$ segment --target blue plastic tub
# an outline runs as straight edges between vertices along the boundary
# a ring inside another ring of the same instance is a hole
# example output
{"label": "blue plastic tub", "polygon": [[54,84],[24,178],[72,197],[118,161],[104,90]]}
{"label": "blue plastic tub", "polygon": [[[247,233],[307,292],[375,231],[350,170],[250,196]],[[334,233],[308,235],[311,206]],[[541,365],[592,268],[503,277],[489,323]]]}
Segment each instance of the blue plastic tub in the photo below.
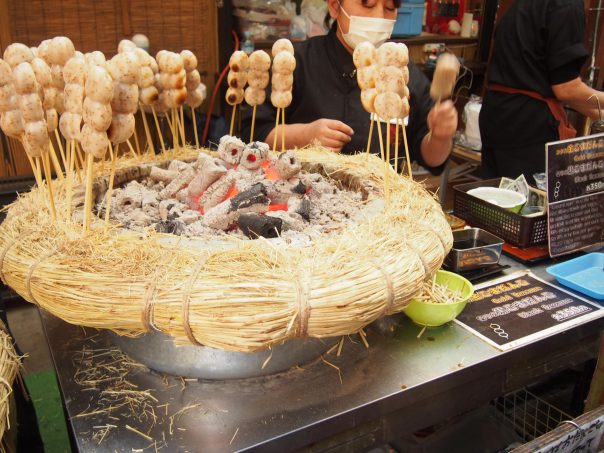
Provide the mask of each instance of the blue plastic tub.
{"label": "blue plastic tub", "polygon": [[556,278],[558,282],[568,287],[599,300],[604,300],[604,253],[590,253],[580,257],[549,267],[546,270],[549,274]]}
{"label": "blue plastic tub", "polygon": [[407,0],[402,3],[398,10],[397,20],[394,27],[392,35],[394,37],[400,37],[415,36],[421,34],[425,5],[424,1],[412,0]]}

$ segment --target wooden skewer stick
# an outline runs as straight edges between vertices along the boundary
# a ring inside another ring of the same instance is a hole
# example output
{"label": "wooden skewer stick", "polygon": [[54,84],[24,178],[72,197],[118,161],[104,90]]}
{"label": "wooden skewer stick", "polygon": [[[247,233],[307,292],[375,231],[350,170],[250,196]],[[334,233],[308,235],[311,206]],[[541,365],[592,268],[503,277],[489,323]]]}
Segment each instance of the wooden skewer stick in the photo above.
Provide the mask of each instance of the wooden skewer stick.
{"label": "wooden skewer stick", "polygon": [[73,176],[75,159],[74,158],[75,142],[76,141],[72,140],[66,144],[67,148],[66,150],[66,154],[68,165],[66,176],[67,180],[66,186],[67,198],[67,219],[71,220],[72,196]]}
{"label": "wooden skewer stick", "polygon": [[78,164],[82,171],[85,171],[85,162],[84,157],[83,157],[81,148],[79,143],[76,143],[76,155],[78,159]]}
{"label": "wooden skewer stick", "polygon": [[374,128],[375,118],[370,113],[370,127],[369,132],[367,145],[366,149],[366,153],[369,154],[371,146],[373,129]]}
{"label": "wooden skewer stick", "polygon": [[106,194],[105,213],[105,223],[104,230],[106,234],[108,228],[110,215],[111,203],[111,199],[114,181],[115,173],[116,166],[117,154],[120,144],[116,145],[115,152],[113,152],[111,143],[109,148],[111,159],[111,169],[109,182],[109,186]]}
{"label": "wooden skewer stick", "polygon": [[[129,139],[127,139],[126,142],[130,150],[134,156],[135,158],[139,158],[140,156],[137,155]],[[116,151],[117,153],[117,150]]]}
{"label": "wooden skewer stick", "polygon": [[[197,124],[196,117],[195,108],[191,106],[191,113],[194,131],[196,149],[200,148],[197,128]],[[253,121],[252,123],[252,132],[253,130]]]}
{"label": "wooden skewer stick", "polygon": [[229,135],[233,135],[235,121],[236,109],[237,105],[235,103],[232,108],[231,120],[230,124]]}
{"label": "wooden skewer stick", "polygon": [[386,160],[384,170],[385,168],[384,180],[385,178],[385,197],[387,206],[389,204],[390,196],[390,161],[391,149],[390,151],[391,141],[390,120],[388,120],[386,131]]}
{"label": "wooden skewer stick", "polygon": [[52,217],[54,222],[56,219],[56,211],[55,207],[53,191],[52,186],[52,178],[50,166],[50,160],[48,152],[45,152],[42,156],[42,163],[47,184],[47,187]]}
{"label": "wooden skewer stick", "polygon": [[[52,143],[52,140],[49,140],[49,146],[50,158],[57,177],[60,181],[64,180],[63,170],[56,154],[56,152]],[[64,161],[64,165],[66,165],[65,163]]]}
{"label": "wooden skewer stick", "polygon": [[[165,118],[168,123],[172,136],[173,144],[173,149],[177,149],[178,147],[178,137],[176,134],[174,123],[174,110],[170,110],[170,112],[166,114]],[[169,119],[171,115],[172,119]]]}
{"label": "wooden skewer stick", "polygon": [[165,156],[166,152],[165,145],[158,118],[155,110],[152,104],[151,107],[155,123],[158,136],[159,139],[161,144],[162,152]]}
{"label": "wooden skewer stick", "polygon": [[[136,151],[138,156],[140,157],[142,154],[139,142],[138,135],[136,128],[137,127],[135,127],[133,135],[134,136]],[[111,148],[110,146],[109,148]]]}
{"label": "wooden skewer stick", "polygon": [[63,147],[62,140],[57,128],[54,131],[57,142],[62,159],[64,168],[67,168],[67,161],[65,151]]}
{"label": "wooden skewer stick", "polygon": [[278,129],[280,113],[281,109],[279,108],[277,108],[276,117],[275,127],[274,131],[273,150],[273,152],[276,152],[277,141],[278,133]]}
{"label": "wooden skewer stick", "polygon": [[34,162],[33,158],[26,153],[26,155],[30,163],[34,177],[36,181],[37,186],[41,189],[43,187],[42,184],[41,176],[39,171],[39,167],[36,166],[36,162]]}
{"label": "wooden skewer stick", "polygon": [[397,117],[395,125],[395,151],[394,149],[395,157],[394,166],[394,170],[398,175],[398,166],[399,146],[399,120]]}
{"label": "wooden skewer stick", "polygon": [[404,145],[405,149],[405,153],[407,162],[409,177],[413,179],[413,175],[412,173],[410,155],[408,145],[406,130],[406,127],[403,120],[402,128],[403,132]]}
{"label": "wooden skewer stick", "polygon": [[385,160],[383,139],[381,123],[382,123],[380,119],[378,119],[376,124],[378,131],[379,142],[380,148],[380,155],[382,160]]}
{"label": "wooden skewer stick", "polygon": [[72,164],[75,168],[77,175],[79,184],[82,184],[83,180],[82,181],[82,176],[80,170],[82,168],[79,161],[80,156],[78,153],[79,148],[79,144],[78,142],[74,140],[73,143],[71,153],[72,151],[72,159],[73,163]]}
{"label": "wooden skewer stick", "polygon": [[[184,119],[184,110],[182,104],[180,107],[180,128],[181,142],[183,146],[186,144],[185,136]],[[178,111],[177,114],[178,116]]]}
{"label": "wooden skewer stick", "polygon": [[252,115],[251,129],[250,138],[250,143],[254,142],[253,141],[255,124],[256,112],[257,106],[255,105],[253,106]]}
{"label": "wooden skewer stick", "polygon": [[281,140],[282,148],[282,152],[285,152],[285,109],[282,109],[281,114],[282,123]]}
{"label": "wooden skewer stick", "polygon": [[140,107],[140,111],[144,127],[146,137],[147,141],[147,150],[151,152],[151,154],[155,154],[153,142],[149,127],[146,116],[146,114],[143,109],[141,104]]}
{"label": "wooden skewer stick", "polygon": [[85,235],[90,229],[91,218],[92,210],[92,196],[93,174],[93,170],[94,158],[91,153],[86,153],[86,180],[85,195],[84,218],[83,231]]}

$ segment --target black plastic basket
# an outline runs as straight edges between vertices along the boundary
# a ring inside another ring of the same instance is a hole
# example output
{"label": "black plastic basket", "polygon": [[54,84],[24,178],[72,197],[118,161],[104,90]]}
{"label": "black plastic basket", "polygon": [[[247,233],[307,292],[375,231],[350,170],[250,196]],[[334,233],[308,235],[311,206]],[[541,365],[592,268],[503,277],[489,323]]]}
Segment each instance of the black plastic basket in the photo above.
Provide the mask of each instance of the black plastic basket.
{"label": "black plastic basket", "polygon": [[525,217],[490,203],[468,194],[467,191],[478,187],[499,187],[501,178],[493,179],[454,186],[454,214],[467,222],[472,226],[481,228],[500,237],[512,245],[523,248],[534,246],[546,243],[548,238],[547,223],[547,217],[546,213],[533,217]]}

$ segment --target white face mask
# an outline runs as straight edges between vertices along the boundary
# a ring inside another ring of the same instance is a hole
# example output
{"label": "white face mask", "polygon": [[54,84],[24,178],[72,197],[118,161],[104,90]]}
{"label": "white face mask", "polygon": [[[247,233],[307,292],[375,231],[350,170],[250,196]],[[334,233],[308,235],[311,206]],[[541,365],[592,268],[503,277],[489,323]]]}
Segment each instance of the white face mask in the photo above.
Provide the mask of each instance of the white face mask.
{"label": "white face mask", "polygon": [[371,42],[376,47],[378,47],[391,37],[395,21],[386,19],[360,16],[351,16],[345,11],[340,2],[338,2],[342,11],[349,20],[349,29],[348,33],[344,33],[340,27],[338,22],[338,26],[345,42],[353,49],[362,42],[367,41]]}

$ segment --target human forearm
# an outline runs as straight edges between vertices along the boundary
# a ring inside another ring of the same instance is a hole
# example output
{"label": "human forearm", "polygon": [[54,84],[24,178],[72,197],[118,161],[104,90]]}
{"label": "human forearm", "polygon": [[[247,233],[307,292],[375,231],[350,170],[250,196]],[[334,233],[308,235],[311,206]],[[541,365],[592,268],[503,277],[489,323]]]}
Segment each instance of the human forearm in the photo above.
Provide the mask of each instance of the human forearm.
{"label": "human forearm", "polygon": [[604,92],[598,91],[583,83],[579,77],[568,82],[552,86],[552,90],[556,98],[586,116],[593,118],[598,118],[598,113],[596,108],[597,102],[595,98],[589,98],[593,96],[597,97],[601,105],[604,106]]}
{"label": "human forearm", "polygon": [[448,157],[452,149],[453,143],[452,138],[448,137],[442,138],[435,137],[428,133],[423,139],[421,145],[421,153],[424,163],[431,167],[436,167],[444,163]]}
{"label": "human forearm", "polygon": [[277,137],[277,149],[281,148],[283,130],[285,133],[285,149],[292,149],[296,147],[302,147],[308,145],[308,138],[305,136],[304,131],[307,125],[299,123],[300,124],[286,124],[285,126],[281,125],[272,129],[266,137],[265,142],[272,146],[275,139],[275,133]]}

